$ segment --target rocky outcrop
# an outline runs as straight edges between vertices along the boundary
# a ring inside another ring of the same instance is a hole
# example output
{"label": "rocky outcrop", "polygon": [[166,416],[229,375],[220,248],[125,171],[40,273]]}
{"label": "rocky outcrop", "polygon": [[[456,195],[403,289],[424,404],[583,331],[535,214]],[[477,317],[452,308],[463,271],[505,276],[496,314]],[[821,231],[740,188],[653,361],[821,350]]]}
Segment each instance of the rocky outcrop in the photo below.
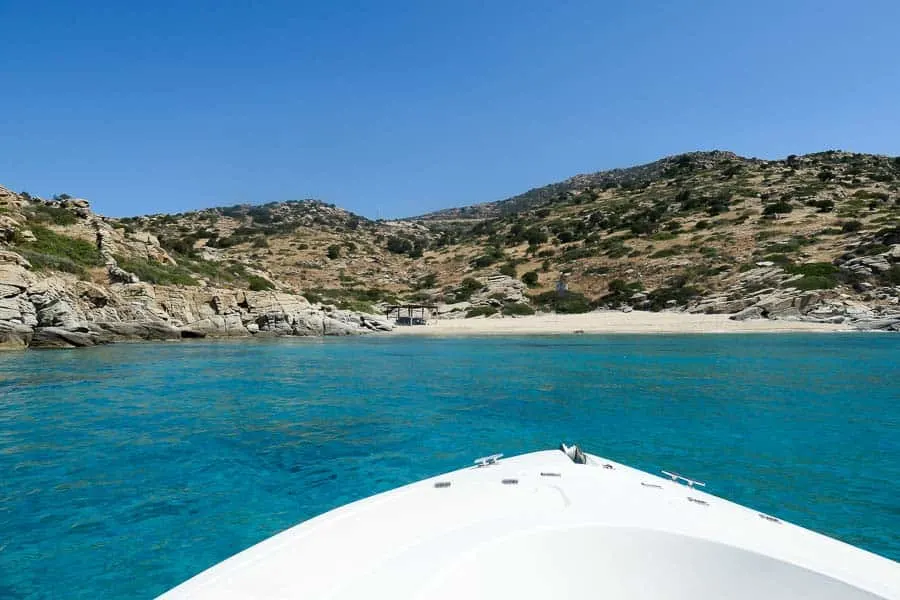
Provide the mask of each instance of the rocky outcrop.
{"label": "rocky outcrop", "polygon": [[35,348],[75,348],[122,341],[147,340],[176,340],[186,338],[267,335],[318,336],[341,336],[390,331],[393,325],[378,316],[341,310],[331,306],[313,305],[300,295],[271,291],[256,292],[213,288],[156,286],[145,283],[114,283],[107,286],[61,277],[37,277],[24,266],[28,263],[18,255],[6,252],[0,258],[0,347],[6,349]]}
{"label": "rocky outcrop", "polygon": [[19,350],[24,349],[29,346],[33,337],[34,331],[32,327],[19,323],[0,319],[0,350]]}

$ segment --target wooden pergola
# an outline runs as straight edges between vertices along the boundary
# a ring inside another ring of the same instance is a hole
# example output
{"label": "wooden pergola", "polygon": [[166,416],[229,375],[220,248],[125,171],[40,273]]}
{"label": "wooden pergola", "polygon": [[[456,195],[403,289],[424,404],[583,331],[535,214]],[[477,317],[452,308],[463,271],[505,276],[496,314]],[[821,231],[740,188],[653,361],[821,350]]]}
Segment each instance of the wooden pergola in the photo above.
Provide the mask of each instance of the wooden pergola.
{"label": "wooden pergola", "polygon": [[391,305],[386,308],[385,313],[388,319],[394,318],[397,325],[426,325],[429,318],[437,308],[437,305],[417,304],[404,304],[400,305]]}

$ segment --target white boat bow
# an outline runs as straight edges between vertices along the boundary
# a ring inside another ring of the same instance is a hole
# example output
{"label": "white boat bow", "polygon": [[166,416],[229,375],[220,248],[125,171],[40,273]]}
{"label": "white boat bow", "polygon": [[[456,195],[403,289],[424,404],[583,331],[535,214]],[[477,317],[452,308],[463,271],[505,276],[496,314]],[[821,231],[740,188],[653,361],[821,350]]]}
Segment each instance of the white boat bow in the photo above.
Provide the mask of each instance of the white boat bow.
{"label": "white boat bow", "polygon": [[163,599],[366,599],[591,598],[642,600],[721,599],[900,600],[900,563],[700,491],[699,483],[672,473],[665,479],[569,447],[568,451],[541,451],[510,458],[486,457],[474,466],[414,483],[340,507],[278,534],[210,568],[163,595]]}

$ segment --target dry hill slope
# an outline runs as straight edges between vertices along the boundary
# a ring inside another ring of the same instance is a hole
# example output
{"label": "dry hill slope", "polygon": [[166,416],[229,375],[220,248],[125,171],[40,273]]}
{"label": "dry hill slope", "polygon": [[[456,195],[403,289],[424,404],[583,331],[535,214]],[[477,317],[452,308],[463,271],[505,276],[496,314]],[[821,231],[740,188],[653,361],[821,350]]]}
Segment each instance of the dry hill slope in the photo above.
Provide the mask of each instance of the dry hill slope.
{"label": "dry hill slope", "polygon": [[[854,323],[861,328],[900,329],[900,158],[832,151],[775,161],[748,159],[718,151],[671,156],[647,165],[577,176],[503,201],[435,213],[402,221],[371,221],[327,204],[311,200],[216,208],[180,214],[114,219],[93,214],[87,202],[63,195],[48,201],[0,189],[0,345],[81,345],[121,338],[198,335],[321,334],[354,333],[389,327],[370,315],[385,303],[403,300],[437,302],[444,318],[499,314],[518,315],[540,310],[576,312],[598,308],[733,313],[735,318],[799,319]],[[569,287],[564,295],[555,290],[560,279]]]}

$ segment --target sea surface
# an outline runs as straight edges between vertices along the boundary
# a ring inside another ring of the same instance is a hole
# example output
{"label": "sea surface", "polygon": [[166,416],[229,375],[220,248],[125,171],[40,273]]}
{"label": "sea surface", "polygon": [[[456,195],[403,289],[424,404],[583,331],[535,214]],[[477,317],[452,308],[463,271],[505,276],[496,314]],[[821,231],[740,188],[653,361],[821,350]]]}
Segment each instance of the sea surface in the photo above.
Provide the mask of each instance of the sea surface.
{"label": "sea surface", "polygon": [[562,440],[580,443],[585,450],[653,472],[667,467],[707,482],[709,491],[900,561],[900,335],[764,335],[511,337],[479,339],[369,338],[119,345],[80,350],[0,354],[0,598],[150,598],[240,550],[294,524],[352,500],[469,464],[476,457],[496,452],[511,454],[556,447]]}

